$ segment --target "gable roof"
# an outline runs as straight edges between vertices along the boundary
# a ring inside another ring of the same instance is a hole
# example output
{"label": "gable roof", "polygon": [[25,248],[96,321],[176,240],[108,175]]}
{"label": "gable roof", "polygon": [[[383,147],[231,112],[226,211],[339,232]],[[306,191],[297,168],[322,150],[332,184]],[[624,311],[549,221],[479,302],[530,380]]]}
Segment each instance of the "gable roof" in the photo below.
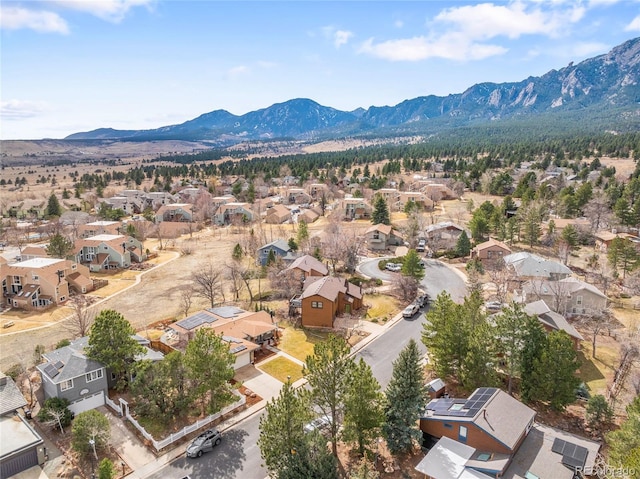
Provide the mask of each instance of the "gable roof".
{"label": "gable roof", "polygon": [[563,289],[569,293],[577,292],[582,290],[586,290],[592,293],[605,299],[607,299],[607,296],[594,286],[590,284],[580,280],[574,277],[568,277],[558,281],[564,284]]}
{"label": "gable roof", "polygon": [[27,401],[16,385],[12,378],[0,373],[0,416],[14,411],[27,405]]}
{"label": "gable roof", "polygon": [[326,276],[312,282],[305,286],[304,290],[301,296],[302,299],[317,295],[332,301],[336,300],[340,292],[345,293],[348,291],[342,279],[335,277]]}
{"label": "gable roof", "polygon": [[526,252],[517,252],[504,257],[505,263],[513,266],[516,272],[519,276],[526,276],[550,278],[552,274],[559,274],[570,275],[572,272],[568,267],[560,263],[546,259],[534,254]]}
{"label": "gable roof", "polygon": [[322,275],[328,275],[328,269],[326,265],[314,257],[310,255],[306,254],[294,260],[286,269],[287,270],[299,269],[307,273],[308,273],[312,270],[316,271]]}
{"label": "gable roof", "polygon": [[495,246],[499,247],[507,251],[511,252],[511,249],[504,243],[493,238],[488,239],[490,240],[484,242],[477,245],[473,248],[475,251],[479,251]]}
{"label": "gable roof", "polygon": [[537,316],[542,323],[556,330],[561,330],[566,332],[571,336],[582,341],[584,339],[578,331],[560,314],[551,310],[543,299],[525,305],[524,310],[527,314]]}
{"label": "gable roof", "polygon": [[42,355],[48,362],[37,365],[37,369],[44,375],[48,377],[56,384],[72,379],[92,371],[100,369],[104,367],[101,363],[87,358],[84,351],[88,344],[88,336],[72,341],[69,345],[44,354]]}
{"label": "gable roof", "polygon": [[443,436],[415,468],[419,472],[434,479],[488,479],[492,477],[466,467],[466,464],[476,451],[475,448]]}
{"label": "gable roof", "polygon": [[291,249],[288,243],[282,239],[278,239],[270,243],[266,244],[259,248],[261,250],[266,249],[270,247],[273,247],[285,252],[287,252],[291,250]]}

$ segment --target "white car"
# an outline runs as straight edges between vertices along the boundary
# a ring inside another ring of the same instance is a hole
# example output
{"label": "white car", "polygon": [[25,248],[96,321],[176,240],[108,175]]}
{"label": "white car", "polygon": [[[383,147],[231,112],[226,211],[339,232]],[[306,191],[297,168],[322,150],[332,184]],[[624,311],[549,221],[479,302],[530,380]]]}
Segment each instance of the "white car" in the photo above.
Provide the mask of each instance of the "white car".
{"label": "white car", "polygon": [[412,303],[403,310],[402,314],[404,318],[410,318],[414,316],[415,314],[419,312],[420,308],[420,306],[414,302],[415,303]]}
{"label": "white car", "polygon": [[331,424],[331,420],[329,416],[325,415],[316,418],[311,421],[304,426],[304,432],[309,433],[315,430],[323,430],[329,428]]}
{"label": "white car", "polygon": [[402,265],[397,263],[387,263],[385,267],[387,271],[398,272],[402,270]]}

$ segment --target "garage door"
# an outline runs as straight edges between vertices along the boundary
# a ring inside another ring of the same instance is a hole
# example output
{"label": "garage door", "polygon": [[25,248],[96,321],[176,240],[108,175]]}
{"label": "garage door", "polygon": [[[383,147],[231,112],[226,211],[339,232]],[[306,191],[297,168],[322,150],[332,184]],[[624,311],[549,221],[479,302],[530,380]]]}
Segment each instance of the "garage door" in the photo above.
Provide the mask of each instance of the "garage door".
{"label": "garage door", "polygon": [[250,364],[251,357],[251,353],[247,352],[246,354],[243,354],[236,356],[236,360],[234,365],[234,369],[236,370],[240,368],[249,364]]}
{"label": "garage door", "polygon": [[82,412],[89,410],[94,409],[105,404],[104,392],[100,390],[100,392],[82,399],[74,402],[69,405],[69,409],[76,415]]}
{"label": "garage door", "polygon": [[0,478],[8,478],[34,466],[38,465],[37,451],[35,447],[17,455],[0,463]]}

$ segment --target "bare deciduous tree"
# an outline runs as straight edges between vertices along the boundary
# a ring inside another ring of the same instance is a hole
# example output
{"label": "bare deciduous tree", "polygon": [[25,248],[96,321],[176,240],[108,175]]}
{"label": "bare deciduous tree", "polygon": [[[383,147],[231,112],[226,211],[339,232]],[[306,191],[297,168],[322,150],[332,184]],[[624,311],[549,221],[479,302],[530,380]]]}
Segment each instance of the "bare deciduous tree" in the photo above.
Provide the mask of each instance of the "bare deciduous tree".
{"label": "bare deciduous tree", "polygon": [[192,305],[194,291],[190,285],[186,285],[181,287],[179,291],[180,295],[180,303],[182,312],[186,318]]}
{"label": "bare deciduous tree", "polygon": [[489,277],[495,288],[495,294],[496,300],[502,303],[508,303],[507,298],[510,288],[510,284],[513,279],[513,272],[504,262],[501,257],[493,261],[489,262],[485,264],[485,270]]}
{"label": "bare deciduous tree", "polygon": [[596,353],[598,335],[604,330],[611,328],[612,324],[612,319],[611,314],[607,311],[603,311],[601,314],[595,313],[582,316],[578,322],[582,327],[588,330],[591,335],[592,353],[593,359],[597,358]]}
{"label": "bare deciduous tree", "polygon": [[237,261],[230,261],[225,264],[225,279],[227,279],[227,286],[231,289],[235,301],[238,301],[239,299],[240,292],[245,284],[242,275],[242,265]]}
{"label": "bare deciduous tree", "polygon": [[584,206],[583,211],[585,216],[589,219],[591,226],[591,232],[596,232],[601,229],[607,227],[611,224],[612,212],[609,203],[608,196],[601,191],[594,191],[592,199]]}
{"label": "bare deciduous tree", "polygon": [[419,281],[415,278],[411,276],[400,275],[395,282],[396,287],[395,290],[400,297],[403,301],[408,301],[412,300],[417,296]]}
{"label": "bare deciduous tree", "polygon": [[195,294],[208,300],[212,308],[214,307],[219,297],[221,296],[224,302],[224,293],[222,289],[222,273],[210,262],[203,265],[198,269],[192,273],[191,278],[194,283],[194,290]]}
{"label": "bare deciduous tree", "polygon": [[96,314],[95,308],[90,305],[89,301],[83,296],[77,295],[69,305],[72,307],[72,313],[63,323],[65,329],[71,333],[74,338],[87,336]]}

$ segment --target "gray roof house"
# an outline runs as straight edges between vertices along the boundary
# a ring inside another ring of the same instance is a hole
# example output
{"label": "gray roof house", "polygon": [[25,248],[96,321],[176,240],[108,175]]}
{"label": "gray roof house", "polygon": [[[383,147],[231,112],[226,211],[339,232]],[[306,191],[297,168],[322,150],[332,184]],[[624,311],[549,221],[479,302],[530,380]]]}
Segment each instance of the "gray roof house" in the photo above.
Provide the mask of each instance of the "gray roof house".
{"label": "gray roof house", "polygon": [[585,340],[580,333],[568,322],[564,316],[551,310],[544,300],[539,300],[525,305],[524,310],[527,314],[538,317],[546,331],[559,330],[565,331],[573,339],[575,348],[578,349],[581,340]]}
{"label": "gray roof house", "polygon": [[523,295],[526,301],[543,300],[549,305],[551,309],[566,316],[583,315],[593,314],[598,315],[605,311],[608,305],[608,300],[607,296],[594,286],[590,284],[573,277],[568,277],[558,281],[528,281],[523,286]]}
{"label": "gray roof house", "polygon": [[279,257],[286,260],[289,259],[292,261],[294,260],[293,253],[287,242],[281,239],[278,239],[259,248],[258,251],[258,263],[262,266],[266,266],[270,251],[273,251],[277,259]]}
{"label": "gray roof house", "polygon": [[545,259],[537,255],[526,252],[517,252],[504,257],[505,264],[512,269],[519,280],[534,279],[544,279],[554,281],[566,278],[573,273],[567,266],[557,262]]}
{"label": "gray roof house", "polygon": [[43,439],[38,434],[17,410],[27,406],[27,402],[12,379],[0,373],[0,439],[0,477],[5,478],[12,477],[21,472],[43,463],[45,459],[45,451],[43,447]]}

